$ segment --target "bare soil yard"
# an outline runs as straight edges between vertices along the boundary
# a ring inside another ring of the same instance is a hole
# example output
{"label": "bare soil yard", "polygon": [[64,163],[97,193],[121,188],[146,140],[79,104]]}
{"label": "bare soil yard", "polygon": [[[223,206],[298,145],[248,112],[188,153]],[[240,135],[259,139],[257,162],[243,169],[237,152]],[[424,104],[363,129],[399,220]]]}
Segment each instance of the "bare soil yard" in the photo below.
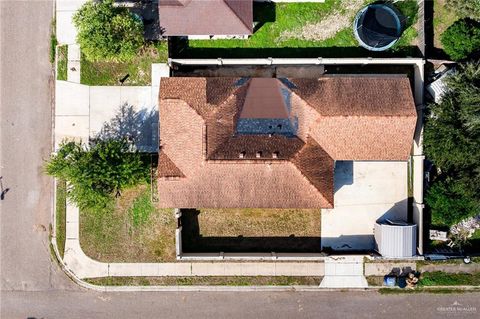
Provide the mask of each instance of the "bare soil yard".
{"label": "bare soil yard", "polygon": [[183,251],[188,252],[214,252],[218,251],[235,252],[320,252],[320,241],[321,217],[320,210],[283,209],[200,209],[198,210],[182,210],[182,221]]}

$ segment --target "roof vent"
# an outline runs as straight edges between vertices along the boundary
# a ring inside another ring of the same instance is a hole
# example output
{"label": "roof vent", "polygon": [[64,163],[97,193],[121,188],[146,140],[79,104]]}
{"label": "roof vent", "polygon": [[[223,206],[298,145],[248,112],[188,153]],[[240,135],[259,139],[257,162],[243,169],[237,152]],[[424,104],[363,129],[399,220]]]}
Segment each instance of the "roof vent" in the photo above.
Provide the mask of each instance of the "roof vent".
{"label": "roof vent", "polygon": [[272,154],[272,158],[277,159],[279,154],[278,152],[273,152]]}
{"label": "roof vent", "polygon": [[246,153],[247,152],[243,151],[239,153],[239,158],[241,159],[245,158]]}
{"label": "roof vent", "polygon": [[261,158],[262,156],[262,152],[261,151],[257,151],[256,154],[256,158]]}

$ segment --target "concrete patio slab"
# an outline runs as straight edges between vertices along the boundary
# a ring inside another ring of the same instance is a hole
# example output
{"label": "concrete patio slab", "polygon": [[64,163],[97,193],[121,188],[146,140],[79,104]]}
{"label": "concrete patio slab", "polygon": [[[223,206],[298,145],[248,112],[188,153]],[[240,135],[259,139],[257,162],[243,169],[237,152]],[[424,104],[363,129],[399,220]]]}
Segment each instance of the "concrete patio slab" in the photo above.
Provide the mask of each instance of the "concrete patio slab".
{"label": "concrete patio slab", "polygon": [[407,162],[349,162],[337,162],[335,170],[335,209],[322,209],[322,247],[330,247],[336,250],[370,250],[374,248],[374,224],[379,218],[406,219],[407,215]]}

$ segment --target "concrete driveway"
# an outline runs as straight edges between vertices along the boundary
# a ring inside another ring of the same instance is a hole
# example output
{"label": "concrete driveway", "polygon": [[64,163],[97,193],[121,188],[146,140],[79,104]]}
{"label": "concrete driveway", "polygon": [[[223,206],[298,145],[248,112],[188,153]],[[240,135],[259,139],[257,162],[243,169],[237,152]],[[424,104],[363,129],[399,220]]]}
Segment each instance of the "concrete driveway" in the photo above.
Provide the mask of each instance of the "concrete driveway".
{"label": "concrete driveway", "polygon": [[114,138],[125,137],[133,138],[138,149],[145,152],[156,152],[158,148],[158,113],[157,108],[158,86],[89,86],[63,81],[57,81],[56,86],[55,140],[55,148],[58,149],[59,144],[66,139],[74,139],[86,142],[90,139],[100,137],[110,137]]}
{"label": "concrete driveway", "polygon": [[366,161],[362,162],[344,161],[337,161],[335,169],[335,182],[334,209],[322,209],[322,247],[329,247],[339,250],[369,250],[374,248],[373,232],[375,221],[380,218],[403,219],[407,218],[407,162],[374,162]]}

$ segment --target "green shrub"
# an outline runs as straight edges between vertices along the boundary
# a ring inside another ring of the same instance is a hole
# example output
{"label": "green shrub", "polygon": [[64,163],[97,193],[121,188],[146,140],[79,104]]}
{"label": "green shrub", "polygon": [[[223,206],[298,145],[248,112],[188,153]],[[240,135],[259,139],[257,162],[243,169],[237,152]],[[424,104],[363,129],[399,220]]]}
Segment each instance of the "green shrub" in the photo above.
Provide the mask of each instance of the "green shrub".
{"label": "green shrub", "polygon": [[456,21],[441,35],[441,41],[445,51],[453,60],[459,60],[464,59],[474,52],[480,49],[480,22],[467,18]]}
{"label": "green shrub", "polygon": [[138,152],[132,152],[131,144],[125,140],[106,140],[95,143],[88,149],[79,142],[67,142],[62,144],[57,154],[52,156],[46,166],[46,170],[48,174],[69,182],[68,198],[81,209],[91,209],[102,211],[111,208],[113,197],[119,195],[123,189],[145,182],[148,178],[149,174],[148,166],[143,163]]}
{"label": "green shrub", "polygon": [[74,24],[78,31],[77,40],[81,47],[83,52],[88,60],[95,61],[103,60],[112,61],[126,61],[131,60],[142,46],[144,42],[143,35],[143,21],[125,8],[113,6],[113,0],[104,0],[99,2],[87,1],[75,14],[73,19]]}
{"label": "green shrub", "polygon": [[427,193],[426,200],[432,213],[432,218],[431,223],[435,226],[450,226],[459,222],[463,219],[475,214],[479,207],[478,203],[472,199],[473,195],[467,190],[465,190],[465,183],[461,180],[457,180],[449,178],[448,179],[434,183]]}
{"label": "green shrub", "polygon": [[480,73],[480,63],[468,63],[459,66],[455,74],[447,78],[447,90],[439,104],[432,104],[428,106],[424,134],[424,142],[425,152],[428,158],[433,161],[440,170],[440,174],[432,182],[432,186],[427,191],[425,200],[432,214],[432,224],[450,226],[464,218],[478,214],[480,207]]}

